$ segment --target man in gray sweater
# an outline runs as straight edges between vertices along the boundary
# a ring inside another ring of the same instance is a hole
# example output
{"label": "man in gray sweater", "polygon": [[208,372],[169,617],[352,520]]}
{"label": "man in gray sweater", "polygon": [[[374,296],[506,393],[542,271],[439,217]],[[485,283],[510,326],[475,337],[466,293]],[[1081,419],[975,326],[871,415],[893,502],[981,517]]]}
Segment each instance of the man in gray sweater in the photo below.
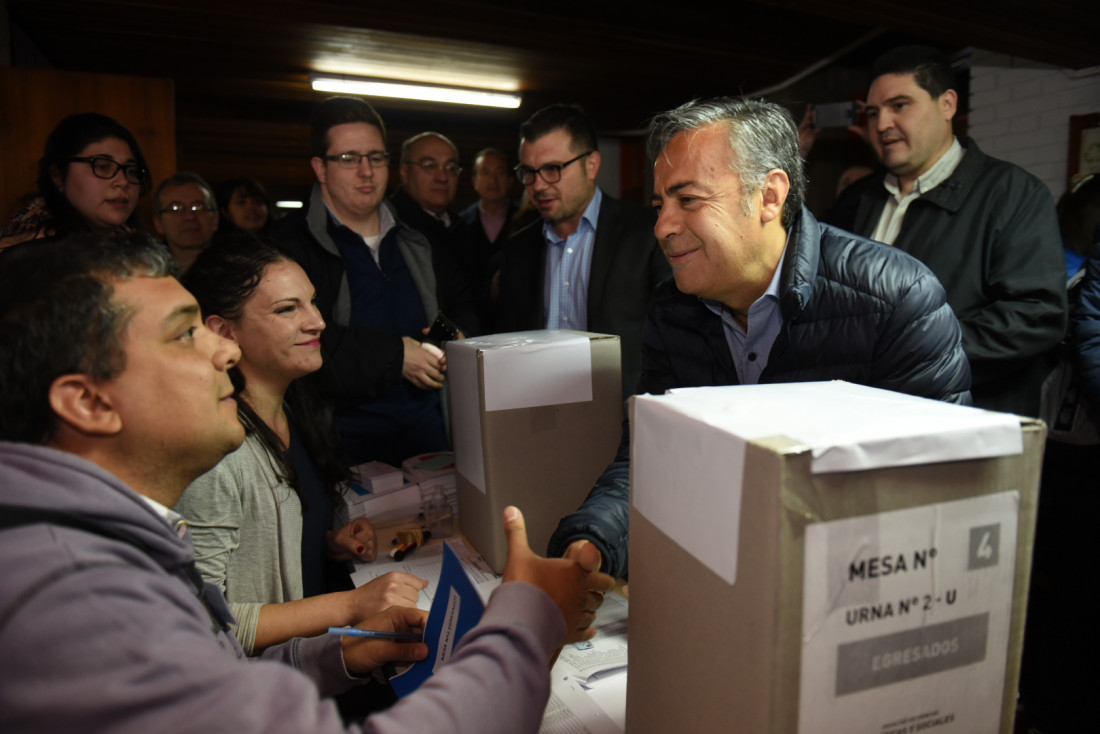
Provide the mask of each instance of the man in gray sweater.
{"label": "man in gray sweater", "polygon": [[[7,661],[0,675],[0,731],[100,731],[345,732],[333,704],[319,696],[347,690],[386,662],[424,659],[427,645],[324,636],[293,641],[267,649],[262,659],[249,664],[227,628],[230,616],[222,594],[198,578],[186,527],[171,509],[187,485],[244,438],[227,372],[240,355],[237,346],[204,328],[195,299],[176,282],[168,254],[149,239],[122,241],[87,236],[14,248],[5,254],[0,283],[0,564],[0,658]],[[522,517],[513,507],[505,512],[511,550],[502,585],[493,595],[480,624],[463,638],[450,662],[413,695],[365,723],[366,732],[535,732],[549,693],[548,660],[563,639],[584,637],[609,579],[592,571],[598,560],[552,561],[535,557],[527,547]],[[426,619],[422,610],[392,608],[363,622],[365,627],[420,631]]]}

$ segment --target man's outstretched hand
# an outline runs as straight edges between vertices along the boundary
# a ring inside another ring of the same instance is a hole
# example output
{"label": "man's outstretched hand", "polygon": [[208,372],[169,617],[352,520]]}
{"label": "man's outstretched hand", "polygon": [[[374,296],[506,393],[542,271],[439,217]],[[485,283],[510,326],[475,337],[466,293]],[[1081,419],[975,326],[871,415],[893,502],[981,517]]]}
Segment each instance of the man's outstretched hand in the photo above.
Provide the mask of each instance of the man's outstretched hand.
{"label": "man's outstretched hand", "polygon": [[600,555],[594,545],[586,543],[572,550],[569,558],[547,559],[536,555],[529,547],[524,519],[521,512],[515,507],[507,507],[504,512],[505,529],[508,543],[508,555],[503,576],[503,582],[523,581],[538,587],[547,593],[559,608],[565,621],[567,632],[565,643],[592,638],[596,632],[591,626],[606,591],[614,583],[611,577],[598,571],[600,564]]}

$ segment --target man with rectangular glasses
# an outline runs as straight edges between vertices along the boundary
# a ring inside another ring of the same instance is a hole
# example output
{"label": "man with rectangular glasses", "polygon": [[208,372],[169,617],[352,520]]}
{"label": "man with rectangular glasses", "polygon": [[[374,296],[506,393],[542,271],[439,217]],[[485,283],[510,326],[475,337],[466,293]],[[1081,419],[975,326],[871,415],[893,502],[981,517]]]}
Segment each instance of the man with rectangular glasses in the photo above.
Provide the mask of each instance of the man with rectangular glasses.
{"label": "man with rectangular glasses", "polygon": [[317,302],[327,325],[321,340],[324,362],[321,375],[327,391],[336,403],[336,417],[346,457],[353,465],[376,459],[394,465],[415,454],[450,448],[441,411],[440,389],[445,380],[446,362],[440,352],[421,348],[423,334],[442,309],[461,328],[469,330],[460,295],[447,272],[434,268],[432,248],[424,235],[403,224],[384,200],[389,175],[384,122],[366,101],[349,97],[333,97],[321,103],[312,113],[310,134],[311,164],[317,180],[306,208],[279,221],[272,237],[290,251],[310,277],[317,291]]}
{"label": "man with rectangular glasses", "polygon": [[648,207],[611,198],[595,184],[601,161],[593,124],[579,107],[559,104],[539,110],[521,126],[520,163],[515,170],[541,220],[515,234],[505,252],[501,273],[497,331],[557,328],[615,334],[621,338],[624,397],[632,393],[640,373],[641,336],[650,296],[655,286],[671,272],[653,234],[654,214]]}

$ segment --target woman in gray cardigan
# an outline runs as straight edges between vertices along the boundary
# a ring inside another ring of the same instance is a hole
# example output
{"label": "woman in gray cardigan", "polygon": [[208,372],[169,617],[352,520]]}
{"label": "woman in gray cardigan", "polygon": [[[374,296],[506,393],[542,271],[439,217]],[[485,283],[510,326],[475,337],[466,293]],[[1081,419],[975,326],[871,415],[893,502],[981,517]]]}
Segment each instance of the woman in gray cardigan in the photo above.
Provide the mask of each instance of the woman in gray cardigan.
{"label": "woman in gray cardigan", "polygon": [[372,561],[376,553],[373,528],[365,518],[335,523],[336,508],[344,508],[337,492],[346,478],[346,465],[334,454],[320,405],[304,379],[321,368],[320,334],[326,326],[314,303],[314,288],[303,270],[284,253],[256,239],[243,237],[227,240],[204,252],[190,269],[183,283],[197,297],[208,328],[238,343],[242,357],[234,369],[240,419],[248,431],[243,445],[188,488],[176,507],[191,527],[198,568],[204,577],[222,588],[238,623],[236,634],[249,655],[289,639],[323,633],[329,626],[352,625],[392,605],[414,606],[426,581],[407,574],[392,572],[358,589],[327,593],[330,561]]}

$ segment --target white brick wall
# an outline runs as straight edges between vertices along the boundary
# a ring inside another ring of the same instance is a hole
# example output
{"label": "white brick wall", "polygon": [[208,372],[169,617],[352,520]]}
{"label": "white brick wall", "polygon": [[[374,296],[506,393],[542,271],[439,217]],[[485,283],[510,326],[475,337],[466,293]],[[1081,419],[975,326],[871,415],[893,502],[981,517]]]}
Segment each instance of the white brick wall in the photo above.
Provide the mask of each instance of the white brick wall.
{"label": "white brick wall", "polygon": [[1016,59],[975,52],[971,72],[969,133],[986,154],[1015,163],[1045,182],[1056,199],[1064,192],[1069,140],[1069,116],[1100,112],[1100,74],[1073,79],[1060,69],[1032,64]]}

